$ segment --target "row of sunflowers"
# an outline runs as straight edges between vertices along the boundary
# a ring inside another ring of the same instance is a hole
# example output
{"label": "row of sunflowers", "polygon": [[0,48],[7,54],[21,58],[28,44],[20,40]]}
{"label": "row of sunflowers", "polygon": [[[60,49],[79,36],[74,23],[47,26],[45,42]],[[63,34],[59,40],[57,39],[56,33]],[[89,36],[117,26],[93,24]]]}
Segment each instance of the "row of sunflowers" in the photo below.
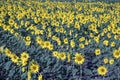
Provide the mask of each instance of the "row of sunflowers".
{"label": "row of sunflowers", "polygon": [[120,3],[116,3],[94,2],[75,2],[77,1],[69,2],[65,1],[65,2],[44,1],[20,0],[17,1],[11,0],[2,1],[0,3],[0,79],[5,80],[119,80],[120,78],[120,67],[119,69],[120,63]]}

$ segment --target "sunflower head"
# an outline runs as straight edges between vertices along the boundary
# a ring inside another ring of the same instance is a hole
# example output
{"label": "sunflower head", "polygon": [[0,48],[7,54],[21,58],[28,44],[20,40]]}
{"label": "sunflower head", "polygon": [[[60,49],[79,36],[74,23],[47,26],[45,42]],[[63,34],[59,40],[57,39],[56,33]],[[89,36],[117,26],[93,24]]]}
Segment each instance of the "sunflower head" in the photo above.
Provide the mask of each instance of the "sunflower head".
{"label": "sunflower head", "polygon": [[101,53],[100,49],[96,49],[95,51],[95,55],[100,55]]}
{"label": "sunflower head", "polygon": [[37,73],[39,70],[39,65],[37,64],[32,63],[30,66],[30,71],[33,73]]}
{"label": "sunflower head", "polygon": [[17,55],[13,54],[11,56],[11,61],[15,63],[18,63],[19,61],[19,57]]}
{"label": "sunflower head", "polygon": [[84,63],[85,59],[84,56],[78,53],[76,53],[75,56],[75,63],[79,64],[79,65]]}
{"label": "sunflower head", "polygon": [[119,50],[114,50],[113,53],[113,57],[117,59],[120,58],[120,54]]}
{"label": "sunflower head", "polygon": [[108,62],[108,58],[104,58],[103,61],[106,65]]}
{"label": "sunflower head", "polygon": [[29,54],[27,52],[23,52],[20,57],[22,61],[27,61],[29,57]]}
{"label": "sunflower head", "polygon": [[59,57],[61,60],[65,60],[66,58],[66,54],[62,52],[63,53],[59,53]]}
{"label": "sunflower head", "polygon": [[99,66],[97,70],[97,71],[99,75],[104,76],[106,75],[108,71],[106,67],[104,66]]}

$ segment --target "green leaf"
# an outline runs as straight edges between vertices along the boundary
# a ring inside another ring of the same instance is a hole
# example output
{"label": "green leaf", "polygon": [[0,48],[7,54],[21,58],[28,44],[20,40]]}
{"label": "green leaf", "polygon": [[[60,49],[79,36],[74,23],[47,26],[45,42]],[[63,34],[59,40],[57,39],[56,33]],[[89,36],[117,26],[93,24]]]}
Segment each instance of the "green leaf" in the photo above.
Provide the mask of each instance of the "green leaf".
{"label": "green leaf", "polygon": [[73,75],[77,75],[75,74],[79,71],[77,69],[73,69],[73,72],[72,70]]}
{"label": "green leaf", "polygon": [[12,63],[13,62],[9,61],[5,63],[4,68],[4,69],[9,70]]}
{"label": "green leaf", "polygon": [[21,78],[24,79],[27,77],[27,72],[23,73],[22,72]]}
{"label": "green leaf", "polygon": [[92,73],[93,72],[89,69],[84,69],[84,73],[88,75],[91,75]]}
{"label": "green leaf", "polygon": [[14,75],[15,71],[15,67],[11,69],[10,70],[8,76],[12,77]]}

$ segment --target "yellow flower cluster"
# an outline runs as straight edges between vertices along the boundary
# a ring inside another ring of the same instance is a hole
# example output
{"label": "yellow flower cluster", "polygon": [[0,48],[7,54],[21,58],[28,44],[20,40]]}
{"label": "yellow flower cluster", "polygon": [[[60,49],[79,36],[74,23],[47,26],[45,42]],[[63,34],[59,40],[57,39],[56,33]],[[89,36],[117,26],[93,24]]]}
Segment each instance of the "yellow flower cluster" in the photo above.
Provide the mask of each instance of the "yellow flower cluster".
{"label": "yellow flower cluster", "polygon": [[41,37],[37,36],[39,37],[36,37],[36,41],[40,46],[43,50],[44,49],[46,48],[50,50],[50,51],[53,50],[53,46],[54,48],[53,43],[52,45],[50,41],[43,41]]}
{"label": "yellow flower cluster", "polygon": [[[68,62],[70,62],[72,57],[70,53],[69,49],[78,48],[83,49],[92,42],[94,41],[97,45],[101,45],[101,41],[103,43],[104,47],[110,47],[114,48],[112,56],[116,59],[120,59],[120,49],[115,49],[116,45],[117,47],[117,42],[115,41],[120,41],[120,27],[118,24],[120,21],[120,17],[119,6],[115,6],[116,4],[111,4],[111,6],[114,6],[115,10],[108,9],[106,14],[106,10],[107,9],[93,6],[91,6],[92,4],[88,4],[77,2],[74,6],[69,2],[63,2],[65,3],[59,2],[45,2],[31,1],[31,3],[30,2],[29,0],[24,2],[25,1],[21,0],[18,2],[11,4],[10,0],[6,1],[9,2],[4,6],[0,7],[0,26],[3,30],[8,32],[16,37],[20,40],[23,39],[26,45],[26,46],[30,46],[32,42],[33,35],[36,39],[36,43],[39,44],[40,48],[44,49],[48,49],[49,51],[53,51],[52,53],[54,57],[63,61],[68,60]],[[29,54],[26,52],[22,52],[19,58],[15,53],[12,53],[7,47],[4,51],[2,47],[1,46],[0,51],[1,52],[5,52],[5,55],[9,57],[11,61],[17,64],[22,65],[22,71],[25,72],[25,70],[24,66],[26,66],[29,58]],[[80,53],[76,53],[74,58],[74,62],[79,65],[84,63],[85,61],[85,57]],[[33,63],[31,64],[30,65],[30,70],[28,73],[28,79],[32,78],[30,77],[31,73],[37,73],[39,70],[39,65],[34,63]],[[107,68],[101,65],[98,69],[98,74],[103,75],[107,74]],[[60,46],[62,46],[62,49],[65,45],[66,46],[67,45],[66,51],[67,49],[68,51],[67,53],[63,52],[59,52],[53,48]],[[103,61],[106,65],[109,61],[109,65],[114,63],[114,59],[113,58],[109,59],[104,57]],[[92,53],[96,55],[97,58],[102,53],[101,48],[96,48],[94,52]],[[22,29],[24,29],[25,32],[29,32],[30,33],[24,36],[18,31]],[[106,7],[110,6],[106,3],[104,5],[100,2],[99,4],[97,3],[93,3],[93,4],[97,4],[102,6],[102,7]],[[57,45],[53,45],[50,40],[50,39],[57,42]],[[30,7],[26,9],[26,7],[20,5],[23,3]],[[47,35],[46,40],[42,39],[42,37],[40,37],[45,35]],[[40,75],[38,79],[40,80],[42,79],[42,75]],[[98,15],[94,14],[95,12],[99,13],[103,13]],[[45,8],[41,5],[47,5],[46,8]],[[9,16],[8,20],[4,19]],[[90,9],[86,6],[90,5]],[[108,23],[109,21],[109,24],[105,25],[104,24]],[[55,10],[57,6],[58,10]],[[65,6],[67,5],[68,7]],[[84,7],[84,12],[83,10]],[[65,35],[63,36],[60,35]]]}
{"label": "yellow flower cluster", "polygon": [[11,61],[18,65],[20,65],[20,60],[18,59],[20,59],[17,55],[13,53],[7,48],[4,50],[5,55],[11,59]]}

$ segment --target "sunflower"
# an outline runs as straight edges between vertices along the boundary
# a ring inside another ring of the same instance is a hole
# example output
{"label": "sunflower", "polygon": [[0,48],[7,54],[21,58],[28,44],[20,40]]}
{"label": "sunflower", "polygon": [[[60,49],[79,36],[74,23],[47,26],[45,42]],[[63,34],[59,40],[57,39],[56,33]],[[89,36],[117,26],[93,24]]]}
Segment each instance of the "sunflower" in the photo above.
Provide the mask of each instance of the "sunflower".
{"label": "sunflower", "polygon": [[109,41],[108,40],[104,40],[103,43],[105,46],[108,46]]}
{"label": "sunflower", "polygon": [[50,44],[48,47],[48,48],[50,51],[53,50],[53,44]]}
{"label": "sunflower", "polygon": [[11,25],[14,25],[15,21],[14,23],[14,20],[11,19],[10,18],[8,23]]}
{"label": "sunflower", "polygon": [[36,42],[39,44],[41,44],[43,41],[41,37],[36,37]]}
{"label": "sunflower", "polygon": [[109,62],[110,66],[111,65],[114,63],[114,59],[110,59]]}
{"label": "sunflower", "polygon": [[12,53],[11,57],[10,57],[12,62],[17,63],[19,62],[19,57],[17,55],[13,54]]}
{"label": "sunflower", "polygon": [[117,40],[118,40],[119,36],[118,35],[114,35],[114,39]]}
{"label": "sunflower", "polygon": [[3,24],[3,29],[6,30],[8,30],[8,26],[4,25]]}
{"label": "sunflower", "polygon": [[41,73],[38,77],[38,80],[43,80]]}
{"label": "sunflower", "polygon": [[30,36],[26,36],[25,39],[26,41],[30,41],[31,39],[31,37]]}
{"label": "sunflower", "polygon": [[88,35],[92,38],[95,36],[93,35],[95,34],[91,33]]}
{"label": "sunflower", "polygon": [[31,41],[25,41],[25,43],[28,47],[29,45],[30,47]]}
{"label": "sunflower", "polygon": [[85,41],[85,37],[81,37],[79,40],[80,42]]}
{"label": "sunflower", "polygon": [[109,33],[107,33],[107,37],[110,38],[111,38],[111,34]]}
{"label": "sunflower", "polygon": [[73,49],[75,47],[75,43],[74,40],[71,40],[70,44]]}
{"label": "sunflower", "polygon": [[49,41],[45,41],[44,44],[47,49],[51,44]]}
{"label": "sunflower", "polygon": [[113,53],[113,57],[117,59],[120,58],[120,52],[118,50],[114,50]]}
{"label": "sunflower", "polygon": [[79,47],[83,49],[84,47],[85,49],[85,46],[82,42],[80,45],[79,43]]}
{"label": "sunflower", "polygon": [[22,60],[21,63],[22,66],[26,66],[27,65],[27,61]]}
{"label": "sunflower", "polygon": [[12,55],[10,50],[7,48],[6,47],[5,51],[4,51],[6,56],[10,57]]}
{"label": "sunflower", "polygon": [[27,61],[29,57],[29,54],[26,52],[23,52],[20,57],[22,59],[20,60]]}
{"label": "sunflower", "polygon": [[95,38],[94,36],[94,40],[97,44],[98,43],[100,42],[99,37],[100,36],[96,36]]}
{"label": "sunflower", "polygon": [[53,51],[53,55],[54,57],[59,58],[58,52],[57,51]]}
{"label": "sunflower", "polygon": [[68,44],[68,39],[66,37],[64,40],[64,44]]}
{"label": "sunflower", "polygon": [[116,43],[114,41],[110,43],[112,44],[110,45],[111,47],[115,47]]}
{"label": "sunflower", "polygon": [[62,52],[63,53],[59,53],[59,57],[61,60],[65,60],[66,58],[66,54]]}
{"label": "sunflower", "polygon": [[75,56],[75,63],[79,64],[79,65],[84,63],[85,59],[84,56],[78,53],[76,53]]}
{"label": "sunflower", "polygon": [[105,76],[108,71],[108,69],[104,66],[99,66],[97,70],[98,74],[102,76]]}
{"label": "sunflower", "polygon": [[32,63],[30,66],[30,71],[33,73],[37,73],[39,70],[39,65],[37,64]]}
{"label": "sunflower", "polygon": [[45,44],[42,40],[41,44],[40,44],[42,49],[46,48]]}
{"label": "sunflower", "polygon": [[100,55],[101,53],[100,49],[96,49],[95,51],[95,55]]}
{"label": "sunflower", "polygon": [[21,25],[22,26],[25,24],[23,20],[22,19],[20,23]]}
{"label": "sunflower", "polygon": [[103,61],[105,64],[108,63],[108,58],[104,58]]}

